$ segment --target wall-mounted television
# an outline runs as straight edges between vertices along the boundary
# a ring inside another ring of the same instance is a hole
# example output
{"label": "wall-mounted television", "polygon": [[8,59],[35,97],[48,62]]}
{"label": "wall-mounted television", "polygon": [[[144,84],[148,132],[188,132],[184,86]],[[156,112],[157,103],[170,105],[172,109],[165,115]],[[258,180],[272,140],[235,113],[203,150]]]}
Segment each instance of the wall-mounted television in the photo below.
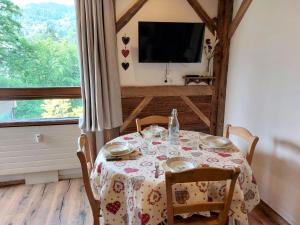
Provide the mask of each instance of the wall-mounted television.
{"label": "wall-mounted television", "polygon": [[197,63],[201,62],[203,46],[205,27],[205,23],[189,23],[167,22],[139,22],[138,26],[139,50],[139,62],[144,63]]}

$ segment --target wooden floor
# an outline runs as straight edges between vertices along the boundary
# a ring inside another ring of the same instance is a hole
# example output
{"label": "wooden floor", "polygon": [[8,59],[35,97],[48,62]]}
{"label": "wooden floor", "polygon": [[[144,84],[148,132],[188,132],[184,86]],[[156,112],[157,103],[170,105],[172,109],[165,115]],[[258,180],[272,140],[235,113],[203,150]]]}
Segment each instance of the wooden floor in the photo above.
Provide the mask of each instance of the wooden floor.
{"label": "wooden floor", "polygon": [[[81,179],[75,179],[73,180],[61,181],[57,183],[34,185],[21,185],[10,187],[0,188],[0,225],[92,225],[92,218],[88,201],[85,194],[83,183]],[[250,225],[274,225],[278,224],[283,225],[288,224],[274,213],[266,209],[265,205],[261,204],[250,215]]]}

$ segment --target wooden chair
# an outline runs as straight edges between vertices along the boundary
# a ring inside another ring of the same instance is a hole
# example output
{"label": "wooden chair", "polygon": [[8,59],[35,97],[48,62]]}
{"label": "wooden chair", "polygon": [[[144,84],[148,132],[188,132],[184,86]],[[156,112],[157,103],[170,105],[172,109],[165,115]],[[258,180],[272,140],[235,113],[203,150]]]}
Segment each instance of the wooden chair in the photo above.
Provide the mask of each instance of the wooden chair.
{"label": "wooden chair", "polygon": [[[166,172],[165,176],[166,180],[167,200],[167,219],[168,225],[183,225],[187,224],[192,225],[225,225],[228,221],[228,214],[237,178],[240,172],[239,168],[230,169],[208,168],[197,168],[199,169],[190,170],[178,173]],[[230,184],[226,186],[226,190],[224,196],[224,200],[216,202],[203,202],[196,204],[185,205],[179,206],[174,206],[173,201],[172,189],[172,185],[179,183],[186,183],[202,181],[204,182],[215,181],[221,181],[223,180],[231,180]],[[188,213],[202,212],[209,211],[215,211],[220,210],[220,213],[209,218],[201,216],[195,215],[186,219],[184,219],[179,216],[174,217],[174,215]]]}
{"label": "wooden chair", "polygon": [[159,116],[153,115],[155,116],[150,116],[140,119],[136,119],[136,122],[137,132],[141,132],[142,128],[142,126],[154,124],[168,124],[169,122],[169,117]]}
{"label": "wooden chair", "polygon": [[250,165],[251,165],[253,157],[255,150],[256,144],[258,143],[259,139],[257,136],[253,136],[246,128],[240,127],[234,127],[229,124],[225,127],[224,131],[223,136],[229,139],[230,135],[234,135],[239,137],[247,141],[248,145],[247,153],[246,158],[249,164]]}
{"label": "wooden chair", "polygon": [[87,134],[81,134],[79,138],[78,139],[78,144],[79,148],[77,151],[77,155],[80,161],[83,177],[84,184],[87,195],[92,211],[94,221],[94,225],[100,225],[99,221],[100,213],[100,201],[95,199],[92,191],[89,177],[90,177],[91,172],[94,167],[94,163],[95,159],[94,159],[89,147],[88,139],[86,135]]}

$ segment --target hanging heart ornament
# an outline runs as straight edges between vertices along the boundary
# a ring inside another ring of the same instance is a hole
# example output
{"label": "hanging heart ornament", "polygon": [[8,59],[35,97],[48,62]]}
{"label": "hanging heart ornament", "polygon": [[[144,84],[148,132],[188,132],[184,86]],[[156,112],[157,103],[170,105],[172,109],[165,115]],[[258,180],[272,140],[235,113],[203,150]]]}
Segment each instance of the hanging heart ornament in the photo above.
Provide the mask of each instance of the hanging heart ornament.
{"label": "hanging heart ornament", "polygon": [[127,49],[123,49],[122,51],[122,55],[126,58],[129,54],[129,50]]}
{"label": "hanging heart ornament", "polygon": [[128,62],[124,62],[121,64],[124,70],[127,70],[129,67],[129,63]]}
{"label": "hanging heart ornament", "polygon": [[122,39],[123,44],[126,45],[129,43],[130,39],[129,37],[125,36],[123,36]]}

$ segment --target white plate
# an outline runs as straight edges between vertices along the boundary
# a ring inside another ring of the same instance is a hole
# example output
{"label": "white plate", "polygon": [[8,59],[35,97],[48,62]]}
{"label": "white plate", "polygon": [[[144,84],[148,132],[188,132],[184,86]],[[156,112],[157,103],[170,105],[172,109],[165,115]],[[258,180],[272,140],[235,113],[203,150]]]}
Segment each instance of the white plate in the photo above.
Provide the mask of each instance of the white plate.
{"label": "white plate", "polygon": [[113,156],[121,156],[129,154],[134,150],[131,146],[131,145],[126,142],[111,142],[113,143],[109,143],[104,146],[104,150],[108,153]]}
{"label": "white plate", "polygon": [[201,141],[204,146],[210,148],[226,148],[232,145],[232,143],[229,139],[222,137],[212,136],[208,136],[203,138],[202,137]]}
{"label": "white plate", "polygon": [[166,131],[167,130],[163,127],[157,125],[153,125],[148,127],[146,127],[145,130],[144,128],[142,132],[144,135],[159,136],[160,136],[161,133]]}
{"label": "white plate", "polygon": [[164,169],[168,171],[175,172],[181,172],[187,170],[194,169],[198,167],[198,163],[194,159],[183,157],[175,157],[169,159],[165,162],[163,164]]}

